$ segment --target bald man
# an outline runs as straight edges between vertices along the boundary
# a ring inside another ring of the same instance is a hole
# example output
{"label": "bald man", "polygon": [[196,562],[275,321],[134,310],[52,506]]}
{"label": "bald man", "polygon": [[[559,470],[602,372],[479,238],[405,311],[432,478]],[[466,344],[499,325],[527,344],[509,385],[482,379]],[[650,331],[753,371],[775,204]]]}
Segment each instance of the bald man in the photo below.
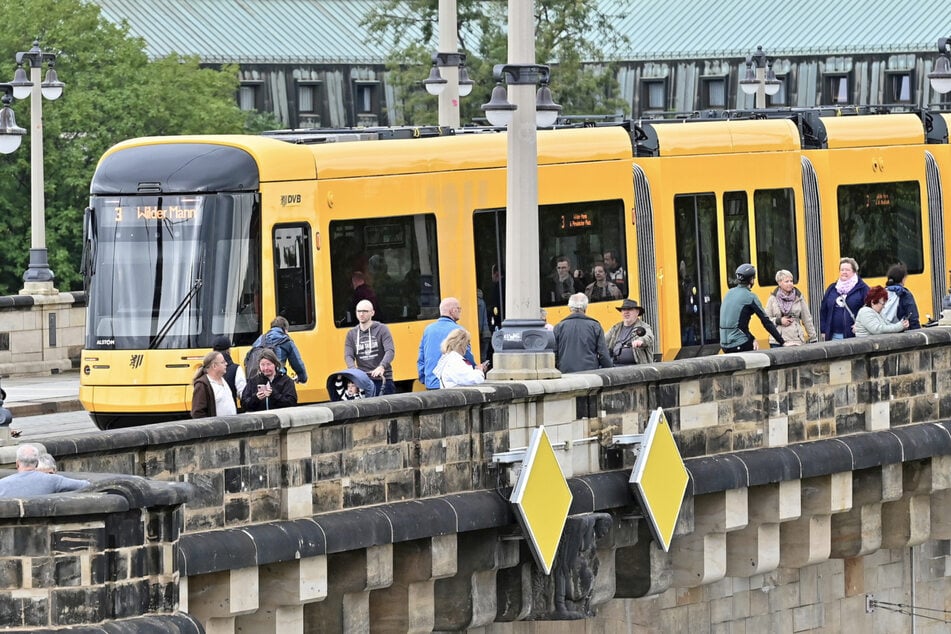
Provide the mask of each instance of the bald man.
{"label": "bald man", "polygon": [[344,359],[348,368],[356,368],[368,373],[375,386],[375,396],[395,393],[392,370],[392,362],[395,356],[395,347],[390,331],[386,325],[372,320],[375,313],[372,302],[368,300],[362,300],[357,303],[355,310],[358,322],[346,335],[344,353]]}
{"label": "bald man", "polygon": [[[418,379],[429,389],[440,389],[439,379],[434,375],[433,371],[442,355],[440,346],[448,334],[453,330],[461,327],[457,323],[462,313],[462,308],[458,299],[449,297],[442,300],[439,307],[440,315],[439,319],[425,328],[419,348],[418,361]],[[472,367],[476,365],[470,348],[467,348],[464,358]]]}

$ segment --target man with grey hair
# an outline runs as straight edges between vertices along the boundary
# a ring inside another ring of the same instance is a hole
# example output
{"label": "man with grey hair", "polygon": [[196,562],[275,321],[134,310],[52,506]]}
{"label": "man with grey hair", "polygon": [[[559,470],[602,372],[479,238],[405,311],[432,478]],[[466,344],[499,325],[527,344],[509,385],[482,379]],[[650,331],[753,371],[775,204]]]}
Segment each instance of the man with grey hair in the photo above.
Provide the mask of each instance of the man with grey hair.
{"label": "man with grey hair", "polygon": [[37,471],[45,473],[56,473],[57,469],[55,458],[50,453],[43,453],[39,455],[38,460]]}
{"label": "man with grey hair", "polygon": [[17,473],[0,479],[0,498],[21,497],[79,490],[90,485],[88,481],[69,478],[54,474],[41,472],[37,469],[40,453],[37,447],[27,444],[18,446],[16,454]]}
{"label": "man with grey hair", "polygon": [[557,347],[556,356],[556,367],[563,373],[595,370],[599,368],[614,367],[608,350],[603,329],[599,322],[585,314],[588,304],[588,297],[583,293],[577,293],[570,296],[568,306],[571,312],[553,328]]}

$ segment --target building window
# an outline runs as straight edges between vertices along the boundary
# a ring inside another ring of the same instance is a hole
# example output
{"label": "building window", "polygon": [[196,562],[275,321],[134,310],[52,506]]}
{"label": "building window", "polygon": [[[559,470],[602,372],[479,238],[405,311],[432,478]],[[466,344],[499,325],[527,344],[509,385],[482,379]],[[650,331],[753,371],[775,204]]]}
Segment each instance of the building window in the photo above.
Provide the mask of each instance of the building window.
{"label": "building window", "polygon": [[886,92],[885,97],[886,103],[897,104],[907,104],[913,102],[914,94],[912,76],[911,71],[902,71],[900,72],[886,72]]}
{"label": "building window", "polygon": [[642,81],[641,104],[641,111],[662,111],[666,109],[666,102],[667,92],[665,79],[648,79]]}
{"label": "building window", "polygon": [[786,76],[777,76],[777,79],[780,83],[778,92],[771,96],[767,96],[767,100],[771,106],[781,106],[788,105],[787,86]]}
{"label": "building window", "polygon": [[320,93],[320,86],[319,82],[309,82],[301,81],[297,83],[297,93],[298,115],[297,127],[302,128],[317,128],[321,127],[321,119],[320,112],[321,108]]}
{"label": "building window", "polygon": [[353,95],[356,125],[361,126],[374,126],[379,125],[380,103],[380,86],[378,81],[358,81],[354,83]]}
{"label": "building window", "polygon": [[849,76],[845,74],[828,74],[824,76],[823,82],[822,105],[844,105],[850,103],[851,90]]}
{"label": "building window", "polygon": [[258,110],[262,110],[261,95],[261,82],[241,82],[239,89],[239,93],[238,100],[240,109],[245,111]]}
{"label": "building window", "polygon": [[310,114],[318,112],[319,84],[311,82],[298,82],[297,90],[298,94],[298,108],[300,113],[306,113]]}
{"label": "building window", "polygon": [[700,108],[726,108],[726,77],[714,77],[712,78],[701,78],[700,83]]}

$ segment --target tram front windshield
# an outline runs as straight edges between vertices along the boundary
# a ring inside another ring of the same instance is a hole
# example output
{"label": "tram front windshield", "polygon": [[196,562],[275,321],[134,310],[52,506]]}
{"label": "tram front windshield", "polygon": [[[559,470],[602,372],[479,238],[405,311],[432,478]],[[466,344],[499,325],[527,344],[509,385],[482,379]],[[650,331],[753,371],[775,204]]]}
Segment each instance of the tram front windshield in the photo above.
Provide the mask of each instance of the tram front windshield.
{"label": "tram front windshield", "polygon": [[237,345],[249,345],[260,331],[260,221],[256,194],[127,196],[96,196],[86,218],[84,266],[88,293],[86,349],[158,349],[211,348],[214,337],[225,334]]}

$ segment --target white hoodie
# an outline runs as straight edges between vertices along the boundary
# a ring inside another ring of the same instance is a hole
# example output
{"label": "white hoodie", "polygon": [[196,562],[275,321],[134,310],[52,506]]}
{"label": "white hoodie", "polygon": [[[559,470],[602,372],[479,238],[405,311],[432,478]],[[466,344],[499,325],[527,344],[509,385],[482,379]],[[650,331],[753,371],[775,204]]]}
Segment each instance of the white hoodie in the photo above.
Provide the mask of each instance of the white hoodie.
{"label": "white hoodie", "polygon": [[433,371],[434,375],[440,380],[440,386],[446,388],[451,387],[475,385],[484,382],[485,378],[481,369],[470,366],[458,352],[451,351],[442,355]]}

